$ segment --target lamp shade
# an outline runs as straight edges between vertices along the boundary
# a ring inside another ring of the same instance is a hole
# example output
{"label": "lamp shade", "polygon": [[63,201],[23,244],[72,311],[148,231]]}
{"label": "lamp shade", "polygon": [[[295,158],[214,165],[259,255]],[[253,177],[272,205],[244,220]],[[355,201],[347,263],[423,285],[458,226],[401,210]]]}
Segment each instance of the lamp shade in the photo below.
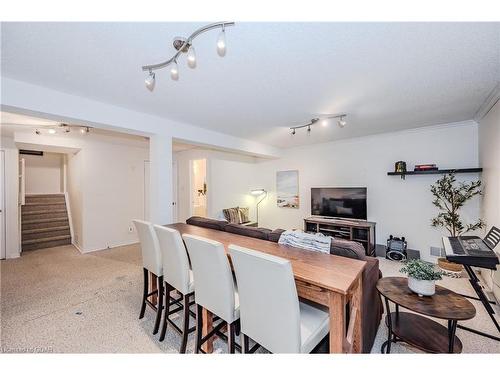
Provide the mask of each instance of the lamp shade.
{"label": "lamp shade", "polygon": [[266,193],[266,190],[264,189],[253,189],[252,191],[251,189],[251,194],[254,195],[260,195]]}

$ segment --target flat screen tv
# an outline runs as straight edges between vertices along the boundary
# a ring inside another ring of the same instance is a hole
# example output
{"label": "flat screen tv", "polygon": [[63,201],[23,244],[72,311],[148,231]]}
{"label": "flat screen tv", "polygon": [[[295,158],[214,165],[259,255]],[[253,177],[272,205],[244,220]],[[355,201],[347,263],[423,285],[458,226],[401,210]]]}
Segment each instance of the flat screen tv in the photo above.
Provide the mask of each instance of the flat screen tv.
{"label": "flat screen tv", "polygon": [[354,188],[345,188],[328,187],[324,188],[311,188],[311,214],[314,215],[350,219],[354,219],[367,220],[367,191],[366,187]]}

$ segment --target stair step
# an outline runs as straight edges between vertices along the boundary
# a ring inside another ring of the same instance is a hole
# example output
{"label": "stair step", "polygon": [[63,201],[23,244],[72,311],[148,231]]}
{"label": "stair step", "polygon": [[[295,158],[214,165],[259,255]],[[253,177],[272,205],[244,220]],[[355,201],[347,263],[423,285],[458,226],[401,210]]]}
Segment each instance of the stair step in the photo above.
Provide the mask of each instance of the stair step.
{"label": "stair step", "polygon": [[54,247],[59,246],[70,245],[71,243],[71,239],[69,238],[64,238],[66,239],[55,240],[44,242],[40,242],[29,244],[23,244],[22,247],[22,251],[27,251]]}
{"label": "stair step", "polygon": [[34,224],[47,223],[64,221],[68,221],[68,219],[65,215],[64,217],[52,218],[45,218],[28,220],[24,220],[23,219],[22,224]]}
{"label": "stair step", "polygon": [[22,245],[28,245],[37,243],[48,242],[63,240],[71,240],[71,236],[69,235],[60,235],[62,236],[58,236],[46,237],[34,239],[22,241]]}
{"label": "stair step", "polygon": [[62,193],[57,193],[55,194],[26,194],[25,197],[30,198],[50,198],[57,197],[57,198],[66,196]]}
{"label": "stair step", "polygon": [[61,204],[65,204],[65,200],[64,198],[60,199],[56,198],[50,198],[31,200],[26,198],[25,201],[25,205],[48,205]]}
{"label": "stair step", "polygon": [[63,226],[59,226],[42,228],[28,229],[22,231],[22,234],[32,234],[48,232],[55,231],[64,230],[68,230],[71,228],[67,225]]}
{"label": "stair step", "polygon": [[44,214],[61,213],[65,213],[66,211],[66,209],[55,209],[53,210],[42,210],[26,211],[22,212],[22,215],[31,215]]}

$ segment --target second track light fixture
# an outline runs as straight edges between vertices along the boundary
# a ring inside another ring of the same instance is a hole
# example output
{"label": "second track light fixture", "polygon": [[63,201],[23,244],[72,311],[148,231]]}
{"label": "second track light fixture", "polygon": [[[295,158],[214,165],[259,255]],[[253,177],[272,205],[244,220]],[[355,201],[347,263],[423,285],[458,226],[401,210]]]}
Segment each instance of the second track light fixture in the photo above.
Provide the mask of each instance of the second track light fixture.
{"label": "second track light fixture", "polygon": [[216,46],[217,53],[220,57],[224,57],[226,54],[227,44],[226,46],[225,28],[229,26],[234,26],[234,22],[219,22],[207,25],[193,32],[188,38],[178,37],[174,38],[173,45],[177,52],[169,59],[161,63],[142,66],[142,71],[148,71],[149,73],[145,80],[145,84],[148,90],[153,91],[155,87],[155,79],[156,79],[154,71],[170,66],[170,78],[175,81],[179,80],[179,72],[177,62],[178,57],[183,53],[187,53],[187,64],[189,68],[194,69],[197,65],[195,50],[192,44],[193,40],[199,35],[210,30],[218,28],[222,29],[217,39]]}
{"label": "second track light fixture", "polygon": [[311,127],[319,122],[320,122],[322,126],[327,126],[329,122],[328,120],[331,119],[338,119],[337,124],[340,128],[344,128],[345,127],[347,123],[345,119],[347,115],[348,114],[342,113],[341,114],[337,114],[333,115],[323,116],[320,118],[315,118],[311,119],[309,123],[302,125],[301,125],[290,127],[291,133],[293,135],[295,135],[297,129],[307,128],[307,134],[309,135],[311,132]]}

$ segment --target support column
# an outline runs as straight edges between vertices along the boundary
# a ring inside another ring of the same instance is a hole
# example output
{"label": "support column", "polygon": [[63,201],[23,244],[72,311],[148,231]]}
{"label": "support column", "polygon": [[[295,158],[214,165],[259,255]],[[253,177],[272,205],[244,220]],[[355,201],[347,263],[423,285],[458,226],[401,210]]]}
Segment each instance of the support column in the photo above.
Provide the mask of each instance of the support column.
{"label": "support column", "polygon": [[149,190],[150,196],[149,203],[150,221],[155,224],[168,224],[172,223],[172,137],[169,135],[155,135],[150,137],[150,185]]}

